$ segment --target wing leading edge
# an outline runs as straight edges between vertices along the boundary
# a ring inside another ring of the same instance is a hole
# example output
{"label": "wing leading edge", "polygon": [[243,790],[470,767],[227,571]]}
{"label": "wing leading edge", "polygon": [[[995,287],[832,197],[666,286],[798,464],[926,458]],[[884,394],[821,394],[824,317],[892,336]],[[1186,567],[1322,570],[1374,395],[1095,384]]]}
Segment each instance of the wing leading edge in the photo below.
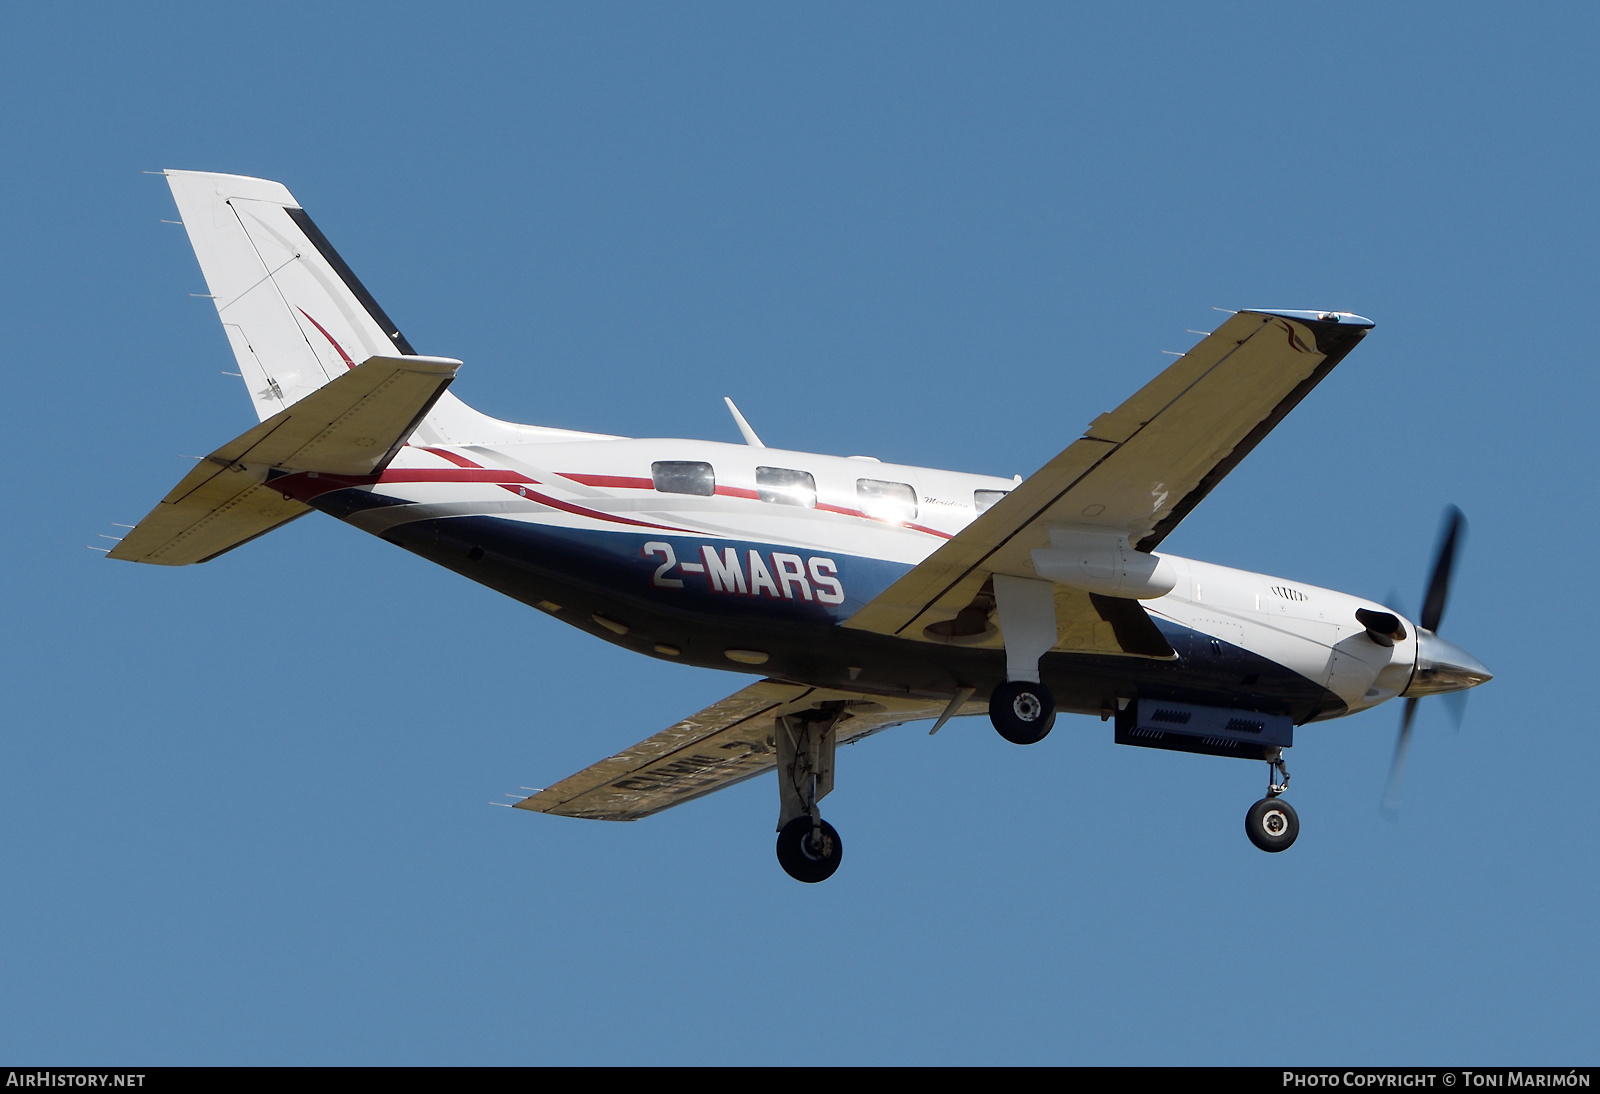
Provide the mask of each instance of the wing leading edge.
{"label": "wing leading edge", "polygon": [[[1052,526],[1117,533],[1142,552],[1150,552],[1363,337],[1373,323],[1346,313],[1239,311],[1115,410],[1095,418],[1085,434],[849,619],[845,627],[933,642],[965,611],[973,616],[982,605],[994,574],[1037,579],[1030,552],[1049,546]],[[1155,629],[1137,601],[1063,591],[1057,593],[1058,649],[1170,656],[1164,640],[1152,642],[1149,633]],[[999,645],[998,635],[974,640],[973,644]]]}

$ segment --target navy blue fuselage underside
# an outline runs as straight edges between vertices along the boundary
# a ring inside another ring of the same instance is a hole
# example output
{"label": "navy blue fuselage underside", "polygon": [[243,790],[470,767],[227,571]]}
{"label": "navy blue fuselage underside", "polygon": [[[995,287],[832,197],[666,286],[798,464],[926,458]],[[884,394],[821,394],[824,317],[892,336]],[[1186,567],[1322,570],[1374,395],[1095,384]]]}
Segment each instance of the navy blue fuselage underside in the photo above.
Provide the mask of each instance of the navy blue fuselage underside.
{"label": "navy blue fuselage underside", "polygon": [[[889,693],[939,696],[972,686],[981,698],[1005,679],[1004,651],[914,641],[844,628],[840,625],[912,567],[906,564],[813,549],[641,528],[590,531],[482,515],[417,519],[388,526],[381,537],[618,645],[656,657],[819,685]],[[1178,656],[1173,659],[1074,653],[1048,653],[1040,662],[1041,677],[1063,710],[1094,714],[1113,708],[1118,698],[1145,697],[1284,713],[1301,722],[1342,713],[1345,704],[1326,688],[1268,658],[1169,620],[1151,616]],[[365,510],[409,503],[367,490],[349,488],[313,498],[314,507],[343,519]],[[761,651],[770,657],[757,668],[731,662],[727,649]]]}

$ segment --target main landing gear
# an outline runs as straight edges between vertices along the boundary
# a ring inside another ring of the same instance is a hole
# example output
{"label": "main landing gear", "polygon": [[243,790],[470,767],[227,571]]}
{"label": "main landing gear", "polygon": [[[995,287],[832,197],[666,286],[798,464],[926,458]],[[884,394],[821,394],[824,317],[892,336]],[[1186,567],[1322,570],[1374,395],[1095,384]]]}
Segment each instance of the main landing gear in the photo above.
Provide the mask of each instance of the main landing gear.
{"label": "main landing gear", "polygon": [[776,719],[774,737],[778,759],[780,814],[776,852],[780,864],[790,876],[802,882],[815,883],[828,879],[837,869],[842,858],[842,842],[836,830],[819,816],[818,802],[832,790],[837,725],[846,715],[841,704],[838,709],[809,711]]}
{"label": "main landing gear", "polygon": [[997,574],[991,578],[998,626],[1004,638],[1007,681],[994,690],[990,698],[990,718],[1002,738],[1017,744],[1033,744],[1043,739],[1054,725],[1055,703],[1050,691],[1039,682],[1040,659],[1057,644],[1058,628],[1055,611],[1055,587],[1051,582]]}
{"label": "main landing gear", "polygon": [[1253,845],[1266,852],[1280,852],[1292,845],[1298,836],[1299,822],[1295,810],[1279,797],[1288,787],[1289,777],[1282,755],[1282,750],[1278,748],[1275,758],[1269,760],[1269,785],[1267,797],[1254,804],[1247,813],[1245,821],[1246,832]]}
{"label": "main landing gear", "polygon": [[989,712],[994,727],[1003,738],[1015,744],[1032,744],[1042,740],[1050,731],[1053,726],[1055,715],[1054,699],[1048,688],[1039,683],[1013,679],[995,688],[990,697]]}
{"label": "main landing gear", "polygon": [[842,843],[836,830],[827,822],[805,814],[791,820],[780,830],[777,840],[777,856],[781,866],[792,877],[802,882],[813,883],[825,880],[835,872],[842,857]]}

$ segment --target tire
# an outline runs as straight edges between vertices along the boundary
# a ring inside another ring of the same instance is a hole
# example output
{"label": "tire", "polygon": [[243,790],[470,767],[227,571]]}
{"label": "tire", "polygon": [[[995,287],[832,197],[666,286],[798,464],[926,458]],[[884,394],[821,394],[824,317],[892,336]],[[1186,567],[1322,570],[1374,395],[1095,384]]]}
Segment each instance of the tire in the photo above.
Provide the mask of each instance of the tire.
{"label": "tire", "polygon": [[1041,684],[1022,681],[1011,681],[998,686],[990,696],[990,718],[997,732],[1006,740],[1016,744],[1032,744],[1042,740],[1052,729],[1055,716],[1054,700],[1049,690]]}
{"label": "tire", "polygon": [[1283,851],[1292,845],[1298,836],[1299,824],[1297,815],[1293,807],[1281,799],[1268,797],[1254,804],[1247,813],[1245,824],[1247,834],[1252,843],[1263,851],[1273,853]]}
{"label": "tire", "polygon": [[818,883],[832,876],[837,869],[842,858],[842,842],[836,830],[824,820],[820,825],[820,847],[812,845],[813,827],[810,815],[801,815],[788,822],[779,833],[777,840],[777,856],[780,864],[789,875],[799,881],[807,883]]}

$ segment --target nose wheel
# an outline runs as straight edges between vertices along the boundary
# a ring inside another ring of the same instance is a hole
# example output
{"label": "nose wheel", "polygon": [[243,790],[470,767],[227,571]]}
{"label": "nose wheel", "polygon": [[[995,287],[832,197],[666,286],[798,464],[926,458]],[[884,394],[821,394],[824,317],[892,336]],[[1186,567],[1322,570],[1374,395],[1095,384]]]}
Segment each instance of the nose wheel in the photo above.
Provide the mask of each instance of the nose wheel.
{"label": "nose wheel", "polygon": [[1052,730],[1055,714],[1055,706],[1052,694],[1042,684],[1025,681],[1008,681],[995,689],[990,696],[990,717],[995,728],[1004,739],[1016,744],[1032,744],[1041,740]]}
{"label": "nose wheel", "polygon": [[1280,749],[1275,757],[1269,761],[1270,769],[1268,796],[1252,805],[1246,815],[1245,826],[1247,835],[1254,845],[1265,852],[1273,853],[1285,850],[1295,842],[1299,829],[1298,817],[1293,807],[1279,797],[1288,787],[1289,777]]}
{"label": "nose wheel", "polygon": [[1248,837],[1255,846],[1266,852],[1280,852],[1292,845],[1297,837],[1299,828],[1298,816],[1292,806],[1280,799],[1268,797],[1255,803],[1247,813],[1245,824]]}

